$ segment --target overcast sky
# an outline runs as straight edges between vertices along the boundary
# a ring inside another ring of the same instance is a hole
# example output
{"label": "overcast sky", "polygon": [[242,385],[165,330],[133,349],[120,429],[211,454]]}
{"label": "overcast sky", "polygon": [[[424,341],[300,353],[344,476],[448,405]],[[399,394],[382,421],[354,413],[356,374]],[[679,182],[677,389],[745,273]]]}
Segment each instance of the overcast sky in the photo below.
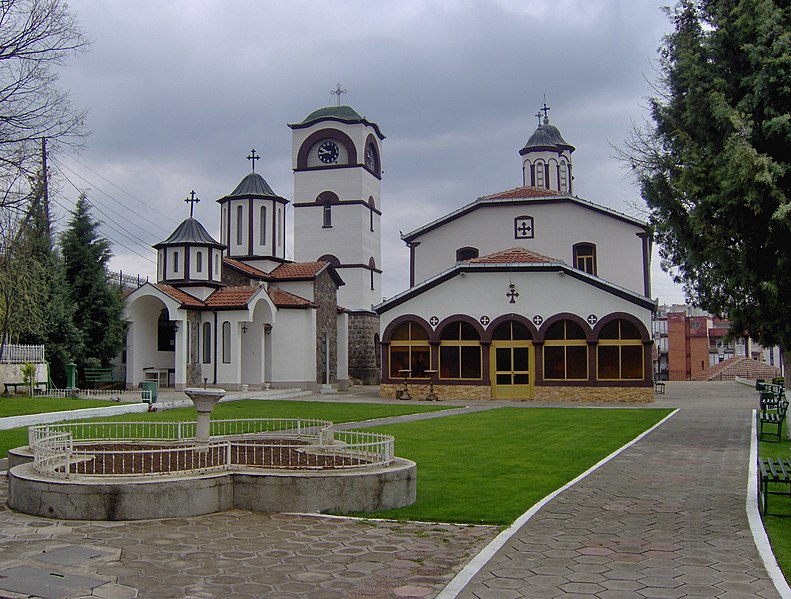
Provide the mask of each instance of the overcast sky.
{"label": "overcast sky", "polygon": [[[77,157],[53,156],[53,165],[62,171],[58,202],[62,225],[80,190],[86,190],[104,234],[114,242],[112,269],[155,278],[155,253],[149,246],[166,238],[189,211],[183,200],[193,188],[202,200],[194,214],[218,238],[219,210],[215,200],[230,192],[251,169],[246,157],[253,146],[262,157],[256,167],[277,194],[292,200],[291,131],[285,124],[299,121],[316,108],[336,103],[330,92],[339,82],[347,91],[342,100],[379,125],[384,134],[382,195],[383,295],[390,297],[408,286],[408,251],[399,236],[477,198],[522,184],[519,150],[536,128],[535,114],[546,96],[551,120],[576,149],[573,155],[576,195],[634,216],[640,193],[614,158],[611,144],[622,145],[632,122],[643,122],[660,40],[671,27],[658,2],[652,0],[346,1],[121,1],[72,0],[69,4],[94,44],[88,53],[71,60],[60,72],[62,86],[71,90],[74,105],[88,109],[88,145]],[[660,270],[655,256],[653,295],[663,302],[683,302],[683,295]]]}

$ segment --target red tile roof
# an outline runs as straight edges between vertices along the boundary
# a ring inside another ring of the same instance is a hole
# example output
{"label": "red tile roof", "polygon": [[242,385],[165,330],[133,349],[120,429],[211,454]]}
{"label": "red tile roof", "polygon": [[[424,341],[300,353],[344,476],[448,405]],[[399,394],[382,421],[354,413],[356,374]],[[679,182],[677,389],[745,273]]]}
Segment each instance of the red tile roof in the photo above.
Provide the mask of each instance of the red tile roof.
{"label": "red tile roof", "polygon": [[271,278],[266,272],[235,259],[229,258],[223,258],[223,263],[237,269],[252,277],[264,280],[270,280]]}
{"label": "red tile roof", "polygon": [[562,261],[539,254],[523,248],[516,247],[468,260],[469,263],[500,264],[535,263],[556,263]]}
{"label": "red tile roof", "polygon": [[205,301],[205,306],[216,308],[239,307],[246,307],[251,297],[261,288],[257,286],[233,286],[219,289],[211,294]]}
{"label": "red tile roof", "polygon": [[316,262],[304,262],[286,263],[279,266],[270,273],[273,278],[278,280],[311,279],[315,278],[329,263],[322,261]]}
{"label": "red tile roof", "polygon": [[291,293],[282,289],[272,287],[267,290],[269,296],[277,307],[312,307],[313,305],[311,301]]}
{"label": "red tile roof", "polygon": [[557,197],[562,197],[568,195],[558,191],[541,188],[526,186],[522,186],[490,195],[484,196],[480,199],[507,199],[530,198]]}
{"label": "red tile roof", "polygon": [[199,299],[177,288],[167,285],[158,283],[153,285],[159,290],[168,295],[186,307],[204,307],[205,304]]}

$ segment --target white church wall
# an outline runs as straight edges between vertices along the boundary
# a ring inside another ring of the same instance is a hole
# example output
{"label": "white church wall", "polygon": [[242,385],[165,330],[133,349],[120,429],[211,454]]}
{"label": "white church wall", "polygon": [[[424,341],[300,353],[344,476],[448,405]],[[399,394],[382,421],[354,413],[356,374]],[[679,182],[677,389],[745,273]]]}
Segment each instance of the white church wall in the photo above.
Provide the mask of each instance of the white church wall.
{"label": "white church wall", "polygon": [[314,285],[313,281],[278,281],[277,283],[272,285],[272,287],[276,287],[284,290],[303,298],[313,301],[314,299]]}
{"label": "white church wall", "polygon": [[[491,321],[504,314],[520,314],[532,320],[536,315],[546,319],[556,314],[564,312],[575,314],[585,320],[592,314],[599,318],[614,312],[624,312],[632,314],[644,324],[647,330],[651,331],[651,310],[634,305],[629,301],[594,287],[569,275],[561,275],[556,272],[508,273],[491,272],[487,273],[467,273],[455,277],[386,312],[381,315],[381,331],[396,318],[403,315],[416,314],[428,321],[435,315],[440,322],[450,316],[461,314],[470,316],[479,321],[483,315]],[[511,281],[515,286],[515,291],[520,294],[512,305],[507,295]]]}
{"label": "white church wall", "polygon": [[294,309],[278,310],[277,319],[277,325],[272,330],[272,386],[316,386],[316,327],[314,310]]}
{"label": "white church wall", "polygon": [[[247,311],[225,311],[218,312],[216,338],[217,384],[221,386],[225,385],[232,388],[238,388],[239,383],[242,379],[241,358],[242,341],[241,336],[241,321],[247,317]],[[226,322],[229,323],[229,339],[226,346],[223,330]]]}
{"label": "white church wall", "polygon": [[189,278],[193,280],[202,281],[209,281],[209,264],[210,258],[209,253],[205,247],[189,247],[189,253],[190,269]]}
{"label": "white church wall", "polygon": [[[607,215],[571,203],[535,204],[526,205],[502,205],[482,207],[460,218],[450,221],[418,238],[420,245],[416,248],[415,283],[421,282],[455,265],[456,250],[465,246],[477,247],[481,256],[513,247],[521,247],[573,265],[573,245],[580,242],[590,242],[596,245],[597,273],[599,277],[640,294],[644,292],[642,240],[637,235],[643,229]],[[514,232],[514,219],[520,216],[531,216],[534,220],[534,239],[516,239]]]}

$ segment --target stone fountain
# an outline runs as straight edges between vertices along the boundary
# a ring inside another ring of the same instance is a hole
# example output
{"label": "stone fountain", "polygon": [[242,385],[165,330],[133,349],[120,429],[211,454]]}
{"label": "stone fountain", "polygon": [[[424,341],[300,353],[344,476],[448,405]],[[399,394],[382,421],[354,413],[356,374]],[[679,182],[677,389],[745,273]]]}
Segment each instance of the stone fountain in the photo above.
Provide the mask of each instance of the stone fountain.
{"label": "stone fountain", "polygon": [[191,399],[195,406],[197,411],[197,419],[195,441],[198,451],[204,452],[208,451],[209,436],[210,428],[210,416],[216,403],[225,396],[226,392],[224,389],[194,388],[188,388],[183,392]]}

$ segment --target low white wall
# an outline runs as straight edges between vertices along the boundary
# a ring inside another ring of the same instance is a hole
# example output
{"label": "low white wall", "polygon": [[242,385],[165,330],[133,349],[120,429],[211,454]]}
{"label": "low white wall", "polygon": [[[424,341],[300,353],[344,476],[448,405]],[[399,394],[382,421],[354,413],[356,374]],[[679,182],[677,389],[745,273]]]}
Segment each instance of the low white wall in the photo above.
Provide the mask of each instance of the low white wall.
{"label": "low white wall", "polygon": [[[21,371],[23,364],[0,364],[0,380],[4,383],[16,383],[23,382],[23,377]],[[36,364],[36,382],[43,382],[47,381],[47,369],[46,364]]]}

